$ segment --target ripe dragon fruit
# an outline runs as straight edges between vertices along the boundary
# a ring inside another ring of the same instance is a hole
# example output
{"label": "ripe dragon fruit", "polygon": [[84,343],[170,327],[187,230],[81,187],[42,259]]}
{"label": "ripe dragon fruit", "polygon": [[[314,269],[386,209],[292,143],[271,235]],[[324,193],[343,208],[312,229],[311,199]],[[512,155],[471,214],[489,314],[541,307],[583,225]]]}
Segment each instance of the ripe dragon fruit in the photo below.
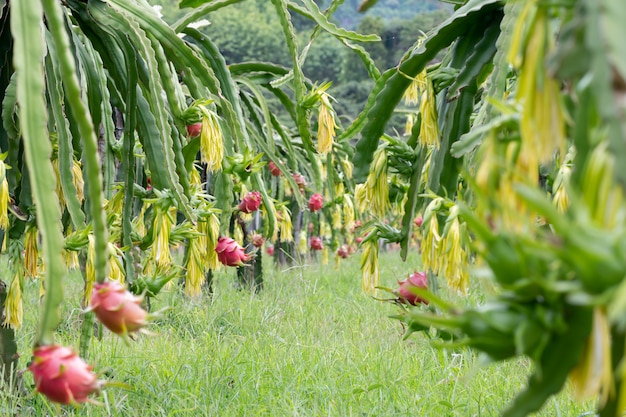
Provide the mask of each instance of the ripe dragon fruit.
{"label": "ripe dragon fruit", "polygon": [[271,160],[268,164],[268,168],[271,174],[271,175],[276,177],[280,176],[282,172],[281,171],[276,164],[272,161]]}
{"label": "ripe dragon fruit", "polygon": [[271,245],[267,247],[266,252],[269,256],[273,256],[275,251],[275,250],[273,245]]}
{"label": "ripe dragon fruit", "polygon": [[236,241],[229,237],[219,237],[215,250],[217,252],[218,260],[223,264],[227,266],[241,266],[251,258],[240,245]]}
{"label": "ripe dragon fruit", "polygon": [[252,213],[259,209],[262,200],[261,195],[259,191],[253,191],[246,194],[240,203],[238,207],[241,212],[246,213]]}
{"label": "ripe dragon fruit", "polygon": [[314,193],[310,198],[308,204],[308,206],[311,212],[315,212],[319,210],[323,207],[323,196],[318,193]]}
{"label": "ripe dragon fruit", "polygon": [[94,289],[89,309],[94,312],[97,318],[101,321],[103,325],[116,334],[124,336],[138,331],[147,324],[148,312],[141,307],[142,298],[134,295],[125,289],[122,284],[116,281],[108,281],[101,284],[99,283],[95,284]]}
{"label": "ripe dragon fruit", "polygon": [[428,279],[425,272],[415,272],[405,280],[397,282],[400,286],[397,291],[399,295],[399,300],[402,302],[408,303],[412,305],[423,304],[428,305],[429,302],[415,294],[412,290],[414,288],[428,289]]}
{"label": "ripe dragon fruit", "polygon": [[322,239],[318,236],[314,236],[310,238],[310,246],[311,250],[322,250],[324,247]]}
{"label": "ripe dragon fruit", "polygon": [[104,384],[91,369],[87,363],[69,348],[57,345],[38,346],[33,353],[33,360],[29,367],[34,377],[36,390],[52,401],[63,404],[74,404],[87,402],[90,394],[99,392]]}

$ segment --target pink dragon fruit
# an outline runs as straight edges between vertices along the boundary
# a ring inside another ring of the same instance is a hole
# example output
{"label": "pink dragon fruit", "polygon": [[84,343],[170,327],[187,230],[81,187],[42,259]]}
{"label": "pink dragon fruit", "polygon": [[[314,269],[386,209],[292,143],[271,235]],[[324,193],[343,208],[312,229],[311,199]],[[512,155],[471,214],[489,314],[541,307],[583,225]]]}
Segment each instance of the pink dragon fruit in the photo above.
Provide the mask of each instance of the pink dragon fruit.
{"label": "pink dragon fruit", "polygon": [[418,272],[416,271],[403,281],[398,281],[399,287],[398,292],[400,301],[408,303],[412,305],[423,304],[428,305],[429,302],[415,294],[412,290],[414,288],[428,289],[428,279],[425,272]]}
{"label": "pink dragon fruit", "polygon": [[417,228],[420,228],[422,226],[423,222],[423,218],[420,216],[419,216],[414,219],[414,223]]}
{"label": "pink dragon fruit", "polygon": [[323,243],[322,239],[318,236],[314,236],[310,238],[310,246],[311,250],[322,250],[324,246]]}
{"label": "pink dragon fruit", "polygon": [[268,168],[272,176],[276,176],[277,177],[281,175],[282,173],[281,171],[276,164],[272,161],[271,160],[268,164]]}
{"label": "pink dragon fruit", "polygon": [[271,245],[267,247],[266,252],[269,256],[273,256],[275,251],[275,250],[273,245]]}
{"label": "pink dragon fruit", "polygon": [[142,298],[134,295],[125,289],[122,284],[116,281],[108,281],[101,284],[99,283],[95,284],[89,309],[94,312],[96,316],[102,323],[106,327],[114,333],[122,336],[138,331],[147,324],[148,312],[141,307]]}
{"label": "pink dragon fruit", "polygon": [[337,251],[337,254],[340,258],[345,259],[350,255],[350,251],[348,245],[347,245],[343,244],[345,245],[340,246]]}
{"label": "pink dragon fruit", "polygon": [[241,212],[246,213],[251,213],[259,209],[262,200],[261,195],[259,191],[253,191],[246,194],[240,203],[238,207]]}
{"label": "pink dragon fruit", "polygon": [[304,176],[300,173],[297,172],[293,174],[293,178],[297,185],[300,191],[303,192],[307,184],[307,182]]}
{"label": "pink dragon fruit", "polygon": [[250,241],[252,244],[254,246],[258,248],[264,245],[265,239],[261,234],[255,233],[251,236]]}
{"label": "pink dragon fruit", "polygon": [[318,193],[314,193],[310,198],[308,204],[308,206],[311,212],[315,212],[319,210],[323,207],[323,197],[322,195]]}
{"label": "pink dragon fruit", "polygon": [[241,266],[251,258],[240,245],[236,241],[229,237],[219,237],[215,250],[217,252],[218,260],[223,264],[227,266]]}
{"label": "pink dragon fruit", "polygon": [[202,127],[202,122],[197,122],[199,123],[194,123],[186,126],[187,133],[189,137],[195,137],[200,136]]}
{"label": "pink dragon fruit", "polygon": [[29,367],[34,377],[36,390],[52,401],[63,404],[74,404],[87,402],[90,394],[99,392],[105,382],[100,381],[87,363],[69,348],[57,345],[38,346],[33,353],[33,360]]}

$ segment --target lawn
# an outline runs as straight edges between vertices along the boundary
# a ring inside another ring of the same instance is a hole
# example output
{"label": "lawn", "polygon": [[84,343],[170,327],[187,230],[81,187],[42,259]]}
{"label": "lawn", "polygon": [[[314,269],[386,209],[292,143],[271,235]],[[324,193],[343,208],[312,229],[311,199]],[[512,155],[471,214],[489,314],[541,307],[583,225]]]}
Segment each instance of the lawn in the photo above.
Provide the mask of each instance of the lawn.
{"label": "lawn", "polygon": [[[398,310],[393,304],[376,301],[361,293],[358,256],[342,262],[340,269],[310,263],[282,271],[267,262],[266,288],[258,295],[234,289],[234,271],[221,271],[217,277],[214,297],[193,303],[175,289],[160,294],[154,305],[155,309],[171,306],[150,328],[155,336],[143,336],[127,345],[119,338],[107,332],[102,341],[93,340],[87,359],[103,377],[123,384],[107,387],[100,398],[101,406],[89,404],[80,408],[64,407],[59,410],[38,394],[21,400],[19,415],[120,416],[495,416],[523,386],[530,369],[526,360],[483,366],[470,350],[446,351],[432,348],[422,334],[403,340],[403,329],[399,322],[388,317]],[[30,281],[25,288],[25,325],[18,333],[22,368],[27,364],[35,330],[39,283]],[[549,401],[539,416],[575,416],[592,415],[593,403],[577,403],[568,391]],[[66,320],[59,328],[58,342],[78,348],[78,295],[65,302]],[[381,285],[392,286],[412,269],[401,262],[397,253],[381,254]],[[0,402],[1,416],[16,411],[15,400],[9,397]],[[473,304],[485,298],[478,284],[474,284],[467,301]],[[81,283],[74,277],[67,287],[77,293]],[[31,374],[25,373],[26,383],[32,385]]]}

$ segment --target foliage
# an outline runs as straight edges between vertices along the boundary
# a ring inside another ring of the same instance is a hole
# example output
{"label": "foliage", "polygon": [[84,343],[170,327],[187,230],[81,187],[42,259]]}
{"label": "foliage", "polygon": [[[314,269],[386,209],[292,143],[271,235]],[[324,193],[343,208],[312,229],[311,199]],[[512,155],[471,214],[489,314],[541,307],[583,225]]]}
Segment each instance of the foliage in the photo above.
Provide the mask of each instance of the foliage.
{"label": "foliage", "polygon": [[[525,416],[540,409],[550,397],[561,390],[568,379],[572,381],[579,398],[597,397],[599,416],[618,416],[624,412],[624,372],[620,364],[624,357],[623,302],[621,292],[626,269],[622,251],[626,237],[624,225],[623,172],[616,168],[624,157],[623,78],[622,58],[617,58],[619,46],[605,39],[622,37],[624,30],[610,25],[610,33],[596,30],[618,7],[617,2],[576,1],[560,3],[470,0],[414,47],[409,49],[398,67],[390,69],[378,79],[362,114],[346,132],[362,132],[355,153],[355,178],[371,205],[383,187],[372,187],[371,174],[386,165],[390,186],[395,180],[406,204],[401,223],[387,225],[382,214],[373,219],[372,236],[401,244],[406,258],[416,215],[421,211],[422,261],[433,285],[436,277],[445,279],[449,287],[465,294],[469,284],[469,261],[474,255],[499,291],[479,307],[459,308],[432,291],[416,288],[414,293],[430,302],[429,308],[402,308],[397,316],[412,331],[436,336],[433,344],[444,348],[472,347],[495,363],[521,356],[531,359],[534,369],[527,386],[503,412],[502,416]],[[384,135],[385,129],[402,97],[407,105],[419,103],[404,137]],[[363,280],[368,282],[372,261],[363,254]],[[435,54],[451,45],[442,62],[429,65]],[[584,63],[574,59],[585,51],[591,55]]]}

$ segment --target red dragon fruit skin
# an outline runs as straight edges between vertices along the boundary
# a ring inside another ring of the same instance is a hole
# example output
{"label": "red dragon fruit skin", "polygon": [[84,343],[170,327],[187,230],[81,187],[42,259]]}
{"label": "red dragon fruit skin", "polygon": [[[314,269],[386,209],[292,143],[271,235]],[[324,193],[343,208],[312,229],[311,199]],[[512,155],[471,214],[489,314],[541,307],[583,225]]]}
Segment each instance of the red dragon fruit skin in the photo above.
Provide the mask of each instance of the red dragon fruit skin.
{"label": "red dragon fruit skin", "polygon": [[114,333],[120,335],[124,335],[138,331],[147,324],[148,312],[141,307],[142,298],[135,296],[124,288],[118,281],[108,281],[101,284],[95,284],[90,306],[90,310],[94,311],[95,315],[102,323],[106,327]]}
{"label": "red dragon fruit skin", "polygon": [[402,281],[398,281],[399,286],[398,293],[400,297],[400,301],[408,303],[412,305],[423,304],[427,305],[428,301],[423,299],[415,294],[411,289],[416,288],[428,289],[428,280],[427,276],[425,272],[415,272],[406,279]]}
{"label": "red dragon fruit skin", "polygon": [[337,249],[337,254],[340,258],[345,259],[350,255],[349,246],[344,244]]}
{"label": "red dragon fruit skin", "polygon": [[300,173],[297,172],[292,174],[292,176],[300,191],[303,193],[307,185],[307,182],[304,176]]}
{"label": "red dragon fruit skin", "polygon": [[308,204],[308,206],[311,212],[315,212],[320,210],[323,206],[323,196],[318,193],[314,193],[310,198]]}
{"label": "red dragon fruit skin", "polygon": [[87,402],[89,395],[99,391],[103,384],[87,363],[69,348],[57,345],[38,346],[33,353],[34,358],[29,368],[33,375],[37,391],[44,395],[51,401],[63,404],[74,404]]}
{"label": "red dragon fruit skin", "polygon": [[251,258],[240,245],[236,241],[229,237],[219,237],[215,250],[217,252],[218,260],[226,266],[241,266]]}
{"label": "red dragon fruit skin", "polygon": [[323,243],[322,239],[318,236],[314,236],[310,238],[310,246],[311,250],[322,250],[324,246]]}
{"label": "red dragon fruit skin", "polygon": [[263,246],[265,239],[261,234],[255,233],[250,237],[250,243],[251,241],[252,245],[258,248]]}
{"label": "red dragon fruit skin", "polygon": [[186,126],[188,136],[191,137],[195,137],[200,136],[202,127],[202,123],[195,123]]}
{"label": "red dragon fruit skin", "polygon": [[271,175],[277,177],[281,175],[282,173],[280,169],[278,167],[273,161],[269,161],[268,166],[269,172],[270,170]]}
{"label": "red dragon fruit skin", "polygon": [[240,203],[238,207],[241,212],[246,213],[252,213],[259,209],[262,200],[261,195],[259,191],[253,191],[246,194]]}

